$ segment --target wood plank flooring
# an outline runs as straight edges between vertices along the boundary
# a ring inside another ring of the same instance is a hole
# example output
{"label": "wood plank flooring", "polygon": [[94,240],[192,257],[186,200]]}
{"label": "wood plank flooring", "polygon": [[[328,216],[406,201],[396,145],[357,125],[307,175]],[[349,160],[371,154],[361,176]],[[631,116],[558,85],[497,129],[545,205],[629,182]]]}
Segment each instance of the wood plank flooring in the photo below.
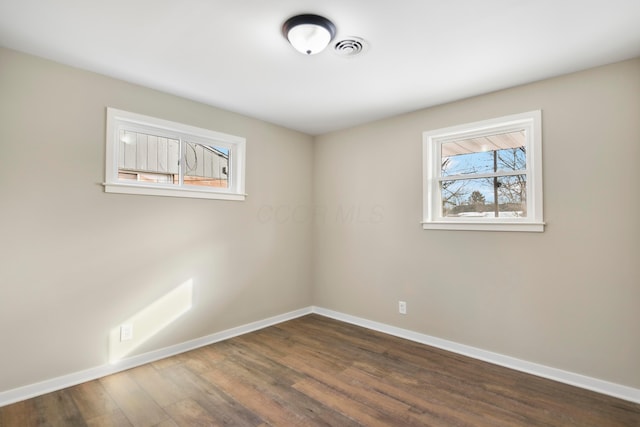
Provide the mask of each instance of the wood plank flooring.
{"label": "wood plank flooring", "polygon": [[315,315],[311,315],[80,385],[0,408],[0,427],[66,426],[380,426],[640,426],[640,405],[536,377]]}

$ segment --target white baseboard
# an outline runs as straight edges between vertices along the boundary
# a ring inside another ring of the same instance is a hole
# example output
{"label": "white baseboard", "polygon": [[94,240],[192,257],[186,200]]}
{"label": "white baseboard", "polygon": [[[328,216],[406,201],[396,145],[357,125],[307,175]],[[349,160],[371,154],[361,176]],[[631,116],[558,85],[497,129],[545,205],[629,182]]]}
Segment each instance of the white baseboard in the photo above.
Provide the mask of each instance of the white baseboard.
{"label": "white baseboard", "polygon": [[640,389],[630,387],[578,374],[534,363],[465,345],[431,336],[353,316],[318,307],[313,307],[313,312],[317,314],[377,331],[434,347],[519,371],[597,392],[636,403],[640,403]]}
{"label": "white baseboard", "polygon": [[172,346],[121,360],[114,364],[108,364],[62,376],[41,382],[5,391],[0,393],[0,407],[86,382],[152,362],[237,336],[244,334],[312,313],[312,307],[297,310],[223,331]]}
{"label": "white baseboard", "polygon": [[2,392],[0,392],[0,407],[106,376],[227,339],[271,326],[282,322],[313,313],[409,340],[474,358],[505,367],[630,401],[640,404],[640,389],[633,388],[530,362],[423,334],[373,321],[318,307],[312,306],[226,330],[172,346],[121,360],[117,363],[104,365],[37,383]]}

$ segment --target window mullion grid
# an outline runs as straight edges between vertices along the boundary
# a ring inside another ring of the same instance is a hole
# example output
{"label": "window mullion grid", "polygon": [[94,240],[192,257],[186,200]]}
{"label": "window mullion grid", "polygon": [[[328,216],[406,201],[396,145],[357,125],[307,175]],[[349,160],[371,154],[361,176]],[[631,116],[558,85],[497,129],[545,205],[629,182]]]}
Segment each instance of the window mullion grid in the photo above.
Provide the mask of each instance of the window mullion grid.
{"label": "window mullion grid", "polygon": [[439,182],[446,181],[452,181],[474,179],[501,177],[507,176],[528,175],[528,169],[523,169],[525,170],[495,172],[480,174],[450,175],[452,176],[440,176],[438,179]]}
{"label": "window mullion grid", "polygon": [[228,151],[227,164],[227,172],[226,176],[228,181],[228,188],[233,188],[234,183],[232,179],[232,175],[233,176],[231,172],[233,168],[234,163],[234,159],[235,160],[233,155],[234,153],[231,147],[227,147]]}
{"label": "window mullion grid", "polygon": [[179,146],[179,166],[178,170],[179,174],[179,179],[178,186],[183,188],[184,184],[184,170],[186,162],[185,155],[186,157],[185,141],[181,134],[178,136]]}

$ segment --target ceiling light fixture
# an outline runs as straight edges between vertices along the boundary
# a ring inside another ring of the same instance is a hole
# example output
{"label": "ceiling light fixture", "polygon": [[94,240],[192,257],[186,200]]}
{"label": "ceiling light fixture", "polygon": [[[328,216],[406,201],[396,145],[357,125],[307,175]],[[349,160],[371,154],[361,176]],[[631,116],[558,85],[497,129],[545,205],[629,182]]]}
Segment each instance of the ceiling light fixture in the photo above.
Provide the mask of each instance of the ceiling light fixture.
{"label": "ceiling light fixture", "polygon": [[290,18],[282,25],[282,31],[284,36],[296,50],[304,54],[309,55],[318,53],[325,49],[334,37],[336,32],[336,27],[331,21],[321,16],[310,14],[302,14]]}

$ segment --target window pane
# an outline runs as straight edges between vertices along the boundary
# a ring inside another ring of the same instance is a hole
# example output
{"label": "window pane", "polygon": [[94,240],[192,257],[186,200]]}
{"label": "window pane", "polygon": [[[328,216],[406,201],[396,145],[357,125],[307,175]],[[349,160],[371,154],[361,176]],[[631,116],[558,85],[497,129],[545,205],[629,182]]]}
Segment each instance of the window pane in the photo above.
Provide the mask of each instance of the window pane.
{"label": "window pane", "polygon": [[179,140],[142,133],[120,130],[119,137],[118,179],[123,180],[168,184],[178,184],[179,174]]}
{"label": "window pane", "polygon": [[188,185],[192,185],[223,188],[228,188],[229,184],[228,176],[229,172],[229,151],[227,148],[211,146],[197,143],[187,142],[185,145],[185,160],[184,183]]}
{"label": "window pane", "polygon": [[489,173],[503,171],[526,170],[525,131],[521,130],[513,132],[466,139],[441,144],[441,172],[442,176]]}
{"label": "window pane", "polygon": [[506,218],[527,216],[526,205],[526,175],[515,175],[495,178],[485,178],[450,180],[441,181],[440,188],[442,203],[442,217],[494,217]]}

